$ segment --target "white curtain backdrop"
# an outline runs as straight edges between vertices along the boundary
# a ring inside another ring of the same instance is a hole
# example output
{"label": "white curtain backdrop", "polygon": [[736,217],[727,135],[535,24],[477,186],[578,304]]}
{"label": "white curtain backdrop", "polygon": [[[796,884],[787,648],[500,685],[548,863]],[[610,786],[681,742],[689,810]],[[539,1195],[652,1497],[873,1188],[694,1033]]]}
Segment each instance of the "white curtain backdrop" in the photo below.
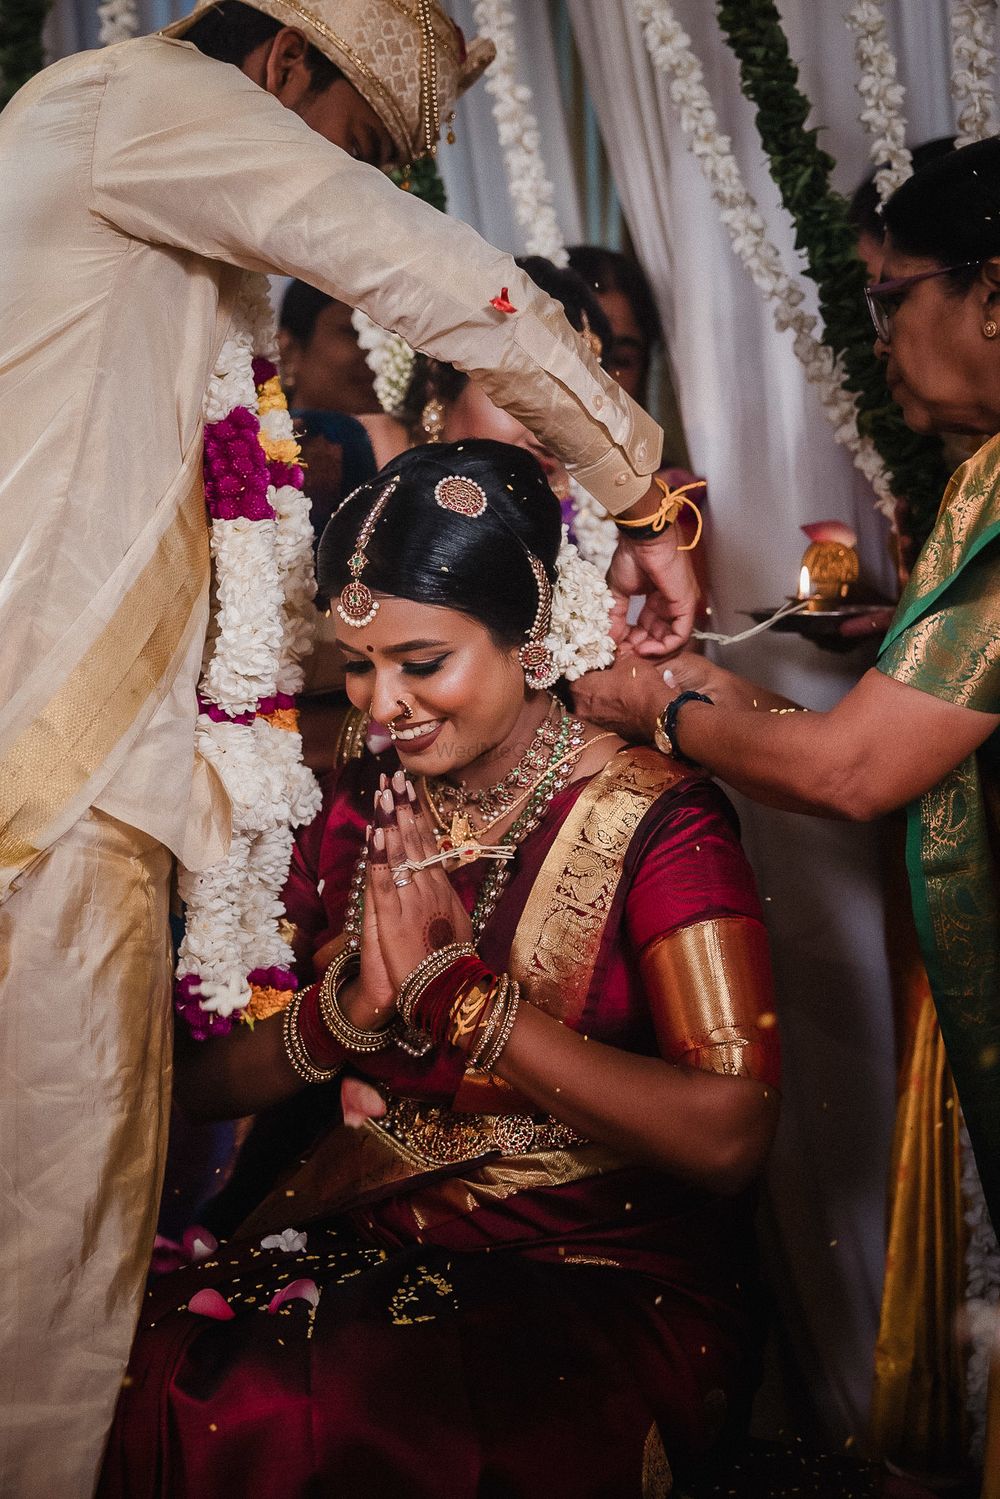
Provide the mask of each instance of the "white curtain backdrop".
{"label": "white curtain backdrop", "polygon": [[[489,242],[518,256],[525,251],[523,232],[515,221],[507,188],[504,163],[492,114],[493,99],[480,84],[459,105],[455,146],[441,145],[438,160],[449,198],[449,211],[478,229]],[[540,0],[516,0],[517,43],[523,83],[533,89],[532,109],[538,119],[545,162],[556,192],[554,199],[558,222],[568,245],[581,240],[583,219],[573,171],[569,130],[559,91],[557,64],[547,5]],[[447,8],[469,39],[477,34],[473,0],[450,0]]]}
{"label": "white curtain backdrop", "polygon": [[[894,1100],[892,1021],[883,943],[879,851],[884,832],[775,813],[743,803],[744,835],[765,899],[774,948],[785,1054],[785,1105],[770,1177],[772,1276],[798,1366],[829,1434],[838,1440],[864,1432],[883,1267],[884,1195]],[[741,608],[775,604],[794,589],[803,543],[800,524],[836,516],[858,528],[866,573],[875,582],[891,587],[884,525],[801,373],[788,336],[775,333],[768,309],[734,255],[700,171],[687,150],[662,80],[654,73],[630,0],[567,0],[630,231],[656,292],[666,328],[693,463],[708,478],[712,524],[710,571],[717,614],[725,630],[739,628]],[[836,184],[849,192],[868,169],[867,143],[857,122],[856,68],[841,5],[783,0],[781,12],[823,142],[838,161]],[[767,173],[750,106],[740,95],[737,64],[720,37],[713,6],[682,0],[674,7],[703,62],[723,130],[731,135],[742,171],[790,265],[795,265],[790,228]],[[952,130],[946,0],[897,0],[890,17],[906,85],[912,144]],[[864,652],[830,658],[796,638],[768,635],[723,653],[724,663],[817,708],[834,703],[871,662]]]}
{"label": "white curtain backdrop", "polygon": [[[742,609],[778,604],[796,586],[804,523],[836,516],[858,527],[868,579],[891,588],[885,528],[797,366],[788,336],[775,334],[768,309],[733,254],[704,181],[688,152],[628,0],[552,0],[568,5],[630,231],[656,292],[667,333],[693,464],[710,482],[710,569],[717,620],[723,629],[740,628]],[[770,1181],[771,1267],[795,1349],[799,1379],[811,1391],[828,1434],[838,1440],[864,1432],[882,1273],[886,1171],[894,1102],[894,1063],[888,979],[881,933],[880,832],[742,807],[746,843],[756,869],[774,940],[785,1050],[785,1110]],[[837,184],[848,191],[867,169],[866,143],[856,122],[855,66],[841,4],[781,0],[787,31],[827,147],[838,160]],[[480,86],[460,106],[456,147],[442,147],[441,163],[453,211],[505,249],[524,249],[510,209],[489,96]],[[907,94],[911,145],[951,130],[947,0],[890,0],[890,20]],[[548,0],[510,0],[564,233],[570,242],[581,237],[582,216],[574,184],[569,130],[560,95]],[[720,39],[712,6],[703,0],[678,0],[677,9],[702,59],[722,124],[776,239],[792,261],[792,239],[759,150],[751,108],[740,96],[736,64]],[[725,663],[820,709],[840,698],[871,660],[863,651],[835,658],[794,637],[771,635],[725,652]],[[50,57],[96,43],[94,0],[56,0],[47,30]],[[143,27],[150,30],[189,8],[183,0],[142,0]],[[472,0],[451,0],[450,8],[469,35],[473,34]]]}

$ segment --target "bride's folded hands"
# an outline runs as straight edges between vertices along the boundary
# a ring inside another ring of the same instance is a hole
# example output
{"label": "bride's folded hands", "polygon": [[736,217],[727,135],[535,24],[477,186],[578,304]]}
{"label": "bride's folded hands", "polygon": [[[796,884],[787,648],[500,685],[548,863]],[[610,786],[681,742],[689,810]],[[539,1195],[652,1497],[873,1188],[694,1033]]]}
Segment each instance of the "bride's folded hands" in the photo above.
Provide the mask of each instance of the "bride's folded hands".
{"label": "bride's folded hands", "polygon": [[426,813],[422,810],[411,782],[400,771],[378,791],[376,800],[379,824],[374,830],[369,860],[365,907],[373,909],[383,964],[395,996],[410,973],[432,952],[456,943],[472,943],[471,921],[440,863],[416,870],[412,867],[438,856],[438,848]]}

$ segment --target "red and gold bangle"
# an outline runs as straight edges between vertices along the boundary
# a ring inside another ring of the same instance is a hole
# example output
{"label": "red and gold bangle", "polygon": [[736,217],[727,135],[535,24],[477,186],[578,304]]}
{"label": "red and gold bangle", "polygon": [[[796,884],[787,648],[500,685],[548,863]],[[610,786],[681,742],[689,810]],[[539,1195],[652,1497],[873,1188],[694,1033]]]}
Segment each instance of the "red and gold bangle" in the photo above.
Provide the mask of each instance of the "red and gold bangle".
{"label": "red and gold bangle", "polygon": [[323,1021],[319,999],[319,984],[304,992],[298,1016],[298,1026],[299,1034],[309,1056],[318,1068],[329,1069],[344,1065],[347,1059],[346,1049],[333,1037]]}
{"label": "red and gold bangle", "polygon": [[452,958],[440,971],[433,971],[410,1002],[407,1014],[408,1022],[417,1026],[432,1038],[436,1045],[443,1045],[448,1041],[452,1012],[460,1007],[469,989],[487,971],[477,957],[473,954]]}

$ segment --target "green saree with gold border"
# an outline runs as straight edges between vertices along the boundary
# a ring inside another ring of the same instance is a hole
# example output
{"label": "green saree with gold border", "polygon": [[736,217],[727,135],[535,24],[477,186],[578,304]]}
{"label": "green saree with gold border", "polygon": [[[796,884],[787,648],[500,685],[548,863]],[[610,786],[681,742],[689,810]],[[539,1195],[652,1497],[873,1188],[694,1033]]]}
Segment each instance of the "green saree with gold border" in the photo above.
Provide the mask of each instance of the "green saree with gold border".
{"label": "green saree with gold border", "polygon": [[[1000,824],[1000,736],[995,735],[907,809],[907,862],[916,927],[943,1036],[994,1226],[1000,1225],[1000,876],[996,862]],[[1000,436],[991,439],[955,473],[946,491],[938,521],[919,558],[880,653],[878,669],[891,678],[954,704],[987,713],[1000,713],[1000,451]]]}

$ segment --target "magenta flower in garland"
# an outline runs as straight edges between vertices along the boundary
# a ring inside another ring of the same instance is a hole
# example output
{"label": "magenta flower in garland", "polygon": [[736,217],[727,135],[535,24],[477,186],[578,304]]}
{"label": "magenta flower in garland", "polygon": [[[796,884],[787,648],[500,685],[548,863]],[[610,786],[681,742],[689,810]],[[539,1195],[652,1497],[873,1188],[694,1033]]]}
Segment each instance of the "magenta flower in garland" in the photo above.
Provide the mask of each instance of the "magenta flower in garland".
{"label": "magenta flower in garland", "polygon": [[178,961],[175,1007],[197,1040],[228,1034],[235,1020],[267,1018],[288,1003],[296,987],[292,953],[282,927],[281,891],[287,876],[294,827],[311,819],[321,801],[315,779],[303,764],[294,695],[302,686],[301,659],[308,650],[313,596],[312,535],[297,445],[273,358],[274,328],[263,277],[247,277],[205,398],[204,477],[214,568],[214,618],[209,651],[199,689],[198,750],[223,781],[232,803],[233,835],[228,855],[207,870],[180,874],[186,924]]}

